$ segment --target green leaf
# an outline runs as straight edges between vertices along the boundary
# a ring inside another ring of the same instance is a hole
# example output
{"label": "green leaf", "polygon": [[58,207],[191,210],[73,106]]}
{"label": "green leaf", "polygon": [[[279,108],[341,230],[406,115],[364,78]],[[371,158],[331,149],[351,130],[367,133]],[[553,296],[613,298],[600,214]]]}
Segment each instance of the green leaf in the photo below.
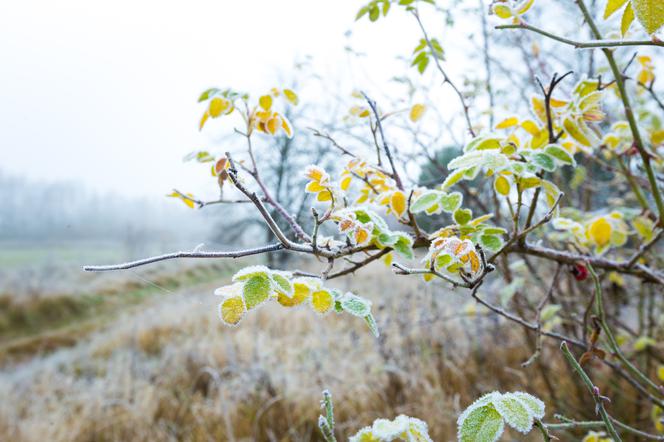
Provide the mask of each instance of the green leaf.
{"label": "green leaf", "polygon": [[545,322],[553,318],[561,308],[561,306],[556,304],[550,304],[545,307],[541,310],[540,317],[541,321]]}
{"label": "green leaf", "polygon": [[256,275],[248,279],[243,286],[243,296],[247,310],[254,308],[267,300],[271,292],[271,286],[268,277],[263,275]]}
{"label": "green leaf", "polygon": [[503,240],[499,236],[493,235],[487,235],[485,234],[480,236],[480,244],[483,248],[493,252],[499,251],[503,244]]}
{"label": "green leaf", "polygon": [[435,204],[436,204],[440,196],[440,193],[436,191],[427,191],[420,195],[411,205],[410,209],[412,213],[419,213],[424,211]]}
{"label": "green leaf", "polygon": [[198,99],[198,102],[201,102],[207,100],[213,95],[220,91],[220,89],[216,88],[210,88],[201,93],[201,94]]}
{"label": "green leaf", "polygon": [[565,164],[576,165],[576,163],[573,157],[568,151],[557,145],[549,145],[544,149],[545,153]]}
{"label": "green leaf", "polygon": [[341,305],[344,311],[348,312],[352,315],[360,317],[365,317],[371,313],[371,302],[367,300],[352,293],[348,292],[341,299]]}
{"label": "green leaf", "polygon": [[395,235],[390,232],[381,232],[376,238],[376,239],[381,246],[386,247],[393,246],[399,238],[399,236]]}
{"label": "green leaf", "polygon": [[458,182],[464,179],[467,169],[462,168],[453,172],[447,176],[445,180],[440,187],[444,190],[447,189]]}
{"label": "green leaf", "polygon": [[368,315],[364,317],[365,321],[367,324],[370,330],[377,339],[380,335],[374,316],[372,314],[368,314]]}
{"label": "green leaf", "polygon": [[288,296],[292,296],[294,289],[291,283],[284,275],[276,273],[272,273],[271,276],[272,279],[275,284],[275,289],[280,292]]}
{"label": "green leaf", "polygon": [[408,234],[401,232],[398,233],[399,238],[395,244],[394,243],[393,249],[401,256],[407,259],[413,259],[414,255],[412,247],[413,243],[413,240]]}
{"label": "green leaf", "polygon": [[654,235],[655,225],[653,221],[644,216],[639,216],[632,221],[632,224],[636,231],[638,235],[646,241],[650,241]]}
{"label": "green leaf", "polygon": [[636,17],[642,25],[648,34],[652,34],[659,30],[664,24],[664,2],[661,0],[632,0],[632,6],[636,15]]}
{"label": "green leaf", "polygon": [[493,405],[489,403],[484,405],[477,406],[474,404],[467,408],[458,420],[458,440],[461,442],[494,442],[498,440],[504,431],[504,421]]}
{"label": "green leaf", "polygon": [[355,20],[359,20],[362,17],[369,11],[369,7],[367,6],[363,6],[358,12],[356,16]]}
{"label": "green leaf", "polygon": [[252,266],[246,267],[235,273],[232,278],[233,282],[247,280],[255,276],[262,276],[267,278],[270,271],[268,267],[261,265]]}
{"label": "green leaf", "polygon": [[545,414],[545,404],[541,400],[534,396],[524,392],[515,392],[511,394],[521,400],[529,409],[534,418],[538,419],[542,419]]}
{"label": "green leaf", "polygon": [[532,158],[532,162],[539,167],[544,170],[549,172],[553,172],[556,168],[555,161],[553,157],[545,153],[536,153]]}
{"label": "green leaf", "polygon": [[369,18],[371,22],[375,22],[379,18],[380,14],[380,10],[376,4],[374,4],[370,7],[369,14]]}
{"label": "green leaf", "polygon": [[491,150],[484,150],[480,151],[472,151],[465,154],[452,160],[448,163],[448,169],[451,170],[462,168],[480,167],[484,167],[488,169],[501,169],[505,167],[509,164],[508,158],[504,155],[498,152]]}
{"label": "green leaf", "polygon": [[452,213],[458,209],[461,205],[463,200],[463,195],[459,192],[453,192],[449,194],[443,194],[440,199],[440,204],[443,210],[448,213]]}
{"label": "green leaf", "polygon": [[419,63],[418,61],[417,69],[420,74],[423,74],[427,67],[429,63],[429,59],[428,55],[424,54],[426,55]]}
{"label": "green leaf", "polygon": [[533,421],[533,416],[528,406],[512,393],[507,393],[496,397],[495,397],[492,402],[498,412],[509,426],[524,434],[528,433],[532,429]]}
{"label": "green leaf", "polygon": [[472,218],[472,211],[469,209],[459,209],[455,211],[453,215],[454,219],[457,224],[463,225],[469,222]]}

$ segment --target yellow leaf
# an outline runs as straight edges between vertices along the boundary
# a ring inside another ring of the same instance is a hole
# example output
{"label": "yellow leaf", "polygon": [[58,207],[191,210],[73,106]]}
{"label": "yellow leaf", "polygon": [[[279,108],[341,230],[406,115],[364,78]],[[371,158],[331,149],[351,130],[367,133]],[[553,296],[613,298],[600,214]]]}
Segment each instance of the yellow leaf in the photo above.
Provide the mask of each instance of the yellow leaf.
{"label": "yellow leaf", "polygon": [[199,126],[199,130],[202,130],[209,116],[208,112],[206,111],[203,115],[200,121]]}
{"label": "yellow leaf", "polygon": [[276,134],[281,125],[281,119],[278,117],[275,117],[268,119],[265,126],[267,131],[268,132],[272,135]]}
{"label": "yellow leaf", "polygon": [[306,185],[305,190],[310,193],[317,193],[322,191],[326,188],[318,183],[320,182],[312,181]]}
{"label": "yellow leaf", "polygon": [[522,128],[528,132],[530,134],[534,136],[538,135],[540,133],[540,129],[537,125],[536,123],[531,120],[526,120],[521,123]]}
{"label": "yellow leaf", "polygon": [[401,216],[405,212],[406,208],[406,198],[404,193],[400,191],[394,191],[391,197],[391,207],[398,216]]}
{"label": "yellow leaf", "polygon": [[534,2],[534,0],[527,0],[521,5],[520,5],[516,12],[517,12],[518,15],[522,15],[526,13],[532,6]]}
{"label": "yellow leaf", "polygon": [[657,370],[657,375],[659,379],[659,380],[664,381],[664,365],[660,365]]}
{"label": "yellow leaf", "polygon": [[259,104],[263,109],[267,111],[271,109],[272,103],[273,101],[271,96],[269,95],[264,95],[259,98]]}
{"label": "yellow leaf", "polygon": [[630,4],[629,2],[623,13],[621,21],[621,32],[622,36],[625,36],[627,32],[635,17],[631,2]]}
{"label": "yellow leaf", "polygon": [[510,185],[509,181],[505,176],[501,175],[500,175],[498,176],[497,176],[494,182],[494,186],[496,191],[500,194],[506,196],[509,194],[510,189]]}
{"label": "yellow leaf", "polygon": [[318,193],[317,200],[323,202],[332,200],[332,193],[328,190],[326,189]]}
{"label": "yellow leaf", "polygon": [[471,265],[471,270],[473,273],[477,273],[479,271],[480,267],[480,260],[476,252],[473,250],[466,256],[469,256]]}
{"label": "yellow leaf", "polygon": [[368,241],[370,237],[370,233],[367,229],[359,227],[355,232],[355,243],[358,245],[362,245]]}
{"label": "yellow leaf", "polygon": [[242,297],[238,296],[233,296],[225,299],[219,306],[219,316],[224,323],[228,325],[237,325],[245,314],[246,309]]}
{"label": "yellow leaf", "polygon": [[653,131],[651,135],[651,141],[655,147],[656,146],[657,146],[663,143],[664,143],[664,130],[656,130],[658,131]]}
{"label": "yellow leaf", "polygon": [[551,98],[550,103],[551,107],[562,107],[567,105],[568,103],[568,101],[555,99],[556,98]]}
{"label": "yellow leaf", "polygon": [[579,123],[574,121],[570,118],[564,119],[563,125],[567,133],[575,140],[581,144],[585,146],[590,146],[591,142],[586,135],[579,126]]}
{"label": "yellow leaf", "polygon": [[315,291],[312,295],[311,300],[312,308],[317,312],[322,314],[326,313],[331,310],[334,304],[334,298],[328,291],[324,290]]}
{"label": "yellow leaf", "polygon": [[346,191],[349,187],[351,183],[352,177],[353,176],[348,175],[341,180],[340,187],[343,191]]}
{"label": "yellow leaf", "polygon": [[628,0],[608,0],[607,3],[604,13],[604,19],[608,19],[611,15],[621,8]]}
{"label": "yellow leaf", "polygon": [[282,115],[281,116],[282,127],[288,138],[292,138],[293,134],[292,127],[290,123],[286,117]]}
{"label": "yellow leaf", "polygon": [[648,34],[652,34],[659,30],[664,24],[664,2],[661,0],[632,0],[631,6],[632,5],[638,19]]}
{"label": "yellow leaf", "polygon": [[422,104],[417,104],[413,105],[410,111],[409,117],[412,122],[416,122],[421,119],[426,110],[426,106]]}
{"label": "yellow leaf", "polygon": [[293,91],[289,89],[284,89],[283,91],[284,95],[289,102],[294,105],[296,105],[299,103],[299,99],[296,93]]}
{"label": "yellow leaf", "polygon": [[588,230],[588,234],[591,240],[600,247],[602,247],[608,244],[611,238],[612,228],[610,223],[606,219],[602,217],[597,219],[589,226]]}
{"label": "yellow leaf", "polygon": [[503,120],[499,123],[496,125],[496,129],[502,129],[512,127],[518,124],[519,121],[517,117],[510,117]]}
{"label": "yellow leaf", "polygon": [[499,17],[505,19],[511,18],[512,16],[512,12],[510,8],[506,5],[502,4],[494,4],[493,7],[493,12]]}
{"label": "yellow leaf", "polygon": [[302,283],[294,282],[293,286],[294,290],[292,297],[288,297],[288,296],[282,293],[278,293],[277,301],[284,307],[291,307],[299,305],[307,299],[310,293],[310,289],[306,284]]}

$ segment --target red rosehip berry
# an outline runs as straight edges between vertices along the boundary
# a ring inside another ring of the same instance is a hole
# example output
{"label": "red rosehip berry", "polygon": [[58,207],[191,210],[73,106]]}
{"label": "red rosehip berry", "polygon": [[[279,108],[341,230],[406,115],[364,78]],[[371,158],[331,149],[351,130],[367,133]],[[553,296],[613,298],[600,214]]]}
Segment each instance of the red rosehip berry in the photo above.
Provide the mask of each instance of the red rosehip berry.
{"label": "red rosehip berry", "polygon": [[571,272],[577,281],[581,281],[586,280],[589,274],[588,270],[585,265],[580,264],[576,264],[572,267]]}

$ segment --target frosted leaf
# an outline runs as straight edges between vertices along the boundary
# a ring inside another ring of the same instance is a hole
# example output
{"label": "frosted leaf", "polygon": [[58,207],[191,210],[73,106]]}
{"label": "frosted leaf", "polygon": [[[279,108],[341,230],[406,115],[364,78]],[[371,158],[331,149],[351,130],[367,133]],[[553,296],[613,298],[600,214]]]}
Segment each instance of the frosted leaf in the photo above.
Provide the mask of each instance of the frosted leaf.
{"label": "frosted leaf", "polygon": [[448,213],[452,213],[460,207],[463,201],[463,197],[461,193],[457,192],[453,192],[449,194],[443,194],[440,199],[440,205],[443,211]]}
{"label": "frosted leaf", "polygon": [[371,313],[364,317],[364,318],[370,330],[377,339],[380,335],[375,319]]}
{"label": "frosted leaf", "polygon": [[238,296],[242,294],[242,290],[243,284],[241,283],[236,283],[218,288],[214,291],[214,295],[219,296],[228,296],[226,297],[234,296]]}
{"label": "frosted leaf", "polygon": [[398,239],[392,247],[399,255],[406,259],[413,259],[414,255],[412,245],[413,247],[413,239],[407,234],[403,232],[398,232],[394,233],[398,236]]}
{"label": "frosted leaf", "polygon": [[632,0],[632,2],[636,16],[648,34],[653,34],[664,25],[664,3],[660,0]]}
{"label": "frosted leaf", "polygon": [[267,276],[270,271],[266,266],[258,265],[246,267],[237,272],[232,278],[232,281],[236,282],[237,281],[241,281],[249,279],[253,276],[258,275],[263,275]]}
{"label": "frosted leaf", "polygon": [[428,428],[427,423],[419,419],[410,417],[409,419],[408,434],[408,438],[409,442],[433,442],[431,438],[428,433]]}
{"label": "frosted leaf", "polygon": [[280,293],[290,296],[292,296],[294,290],[293,285],[285,275],[281,273],[274,272],[270,275],[273,283],[274,289]]}
{"label": "frosted leaf", "polygon": [[258,306],[267,300],[272,292],[272,287],[270,281],[267,276],[260,274],[256,274],[245,282],[243,288],[243,295],[246,306],[248,310]]}
{"label": "frosted leaf", "polygon": [[244,302],[241,296],[231,296],[229,297],[225,297],[218,307],[218,313],[220,318],[226,325],[233,326],[239,324],[246,311]]}
{"label": "frosted leaf", "polygon": [[472,151],[465,154],[452,160],[448,163],[448,169],[451,170],[463,168],[481,167],[489,169],[499,170],[508,166],[509,162],[508,157],[498,152],[483,150],[481,151]]}
{"label": "frosted leaf", "polygon": [[458,440],[461,442],[494,442],[498,440],[504,431],[504,422],[501,416],[490,402],[495,393],[491,393],[488,398],[486,396],[478,400],[464,411],[458,419]]}
{"label": "frosted leaf", "polygon": [[545,414],[545,405],[543,401],[532,395],[524,392],[514,392],[512,394],[522,401],[530,410],[535,419],[542,419]]}
{"label": "frosted leaf", "polygon": [[396,419],[392,421],[385,419],[376,419],[372,426],[372,431],[374,436],[382,440],[391,441],[399,436],[408,430],[407,425],[408,424],[407,420],[401,419]]}
{"label": "frosted leaf", "polygon": [[348,291],[341,299],[341,305],[344,310],[351,314],[355,316],[362,317],[366,316],[371,313],[371,302]]}
{"label": "frosted leaf", "polygon": [[357,433],[353,436],[349,438],[349,442],[380,442],[380,439],[374,437],[372,431],[372,427],[368,426],[363,428]]}
{"label": "frosted leaf", "polygon": [[440,193],[436,191],[427,191],[420,195],[411,205],[410,209],[412,213],[419,213],[424,211],[428,209],[437,203],[439,199]]}
{"label": "frosted leaf", "polygon": [[508,425],[520,432],[526,434],[532,429],[533,421],[533,415],[530,409],[525,403],[512,393],[507,393],[496,397],[492,400],[492,404]]}

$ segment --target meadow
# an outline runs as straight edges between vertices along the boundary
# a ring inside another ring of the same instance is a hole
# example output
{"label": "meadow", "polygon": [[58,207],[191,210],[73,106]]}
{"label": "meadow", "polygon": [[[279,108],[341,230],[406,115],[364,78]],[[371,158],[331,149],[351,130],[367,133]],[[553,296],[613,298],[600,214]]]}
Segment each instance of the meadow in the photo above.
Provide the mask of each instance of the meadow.
{"label": "meadow", "polygon": [[[554,399],[566,409],[584,410],[573,382],[567,382],[566,368],[544,358],[524,370],[520,364],[532,354],[532,344],[520,333],[476,306],[464,291],[453,291],[441,285],[390,276],[390,269],[377,262],[360,275],[351,275],[333,282],[337,289],[351,289],[371,299],[382,335],[375,340],[361,320],[333,313],[322,318],[307,308],[287,311],[274,302],[252,312],[237,328],[224,327],[217,317],[215,288],[228,282],[229,278],[242,262],[171,263],[123,273],[86,275],[86,290],[4,297],[0,330],[0,440],[25,441],[227,441],[298,441],[321,440],[316,424],[321,391],[328,387],[335,397],[338,435],[347,437],[379,417],[407,414],[427,421],[434,441],[455,440],[457,415],[480,394],[492,390],[552,391]],[[564,373],[558,385],[546,385],[544,376],[552,371]],[[71,281],[81,277],[69,265]],[[508,438],[524,440],[518,433],[508,433]]]}

